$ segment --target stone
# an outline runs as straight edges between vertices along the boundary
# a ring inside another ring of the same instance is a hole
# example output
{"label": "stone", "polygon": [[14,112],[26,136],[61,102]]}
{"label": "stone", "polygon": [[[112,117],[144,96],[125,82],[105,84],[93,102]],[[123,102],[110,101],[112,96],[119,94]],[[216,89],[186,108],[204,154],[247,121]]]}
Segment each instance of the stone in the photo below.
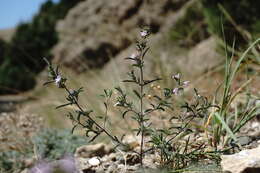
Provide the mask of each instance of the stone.
{"label": "stone", "polygon": [[103,143],[99,143],[97,144],[89,145],[85,145],[80,147],[76,149],[75,156],[75,157],[90,158],[96,156],[102,157],[103,156],[112,152],[112,148],[107,145]]}
{"label": "stone", "polygon": [[134,165],[140,163],[140,158],[138,154],[134,153],[127,153],[125,158],[126,160],[126,164],[129,165]]}
{"label": "stone", "polygon": [[122,1],[114,0],[86,0],[88,1],[83,1],[70,10],[65,18],[65,19],[59,21],[56,27],[56,31],[58,32],[59,42],[52,51],[55,63],[63,64],[80,72],[92,68],[101,67],[112,58],[136,41],[139,29],[138,27],[146,25],[150,26],[152,33],[157,33],[166,25],[173,25],[168,19],[172,20],[171,18],[175,15],[176,11],[190,0],[159,0],[151,0],[147,1],[139,0],[126,0]]}
{"label": "stone", "polygon": [[88,162],[89,159],[85,158],[76,158],[77,169],[83,171],[83,170],[87,170],[91,168],[92,167]]}
{"label": "stone", "polygon": [[112,173],[116,171],[114,170],[117,170],[118,167],[119,166],[113,163],[108,167],[107,171],[108,173]]}
{"label": "stone", "polygon": [[97,157],[94,157],[90,159],[89,158],[88,163],[92,166],[96,166],[100,165],[101,162],[100,161]]}
{"label": "stone", "polygon": [[184,67],[181,71],[190,75],[194,75],[195,71],[195,75],[202,74],[213,68],[217,65],[221,63],[223,59],[221,54],[216,51],[215,51],[218,45],[218,40],[214,37],[212,36],[207,39],[202,41],[195,46],[188,52],[186,56],[179,58],[177,62],[180,67]]}
{"label": "stone", "polygon": [[78,173],[77,167],[76,165],[75,158],[68,156],[64,157],[66,158],[61,159],[56,162],[53,163],[55,163],[54,167],[55,166],[57,170],[59,170],[64,173]]}
{"label": "stone", "polygon": [[246,150],[241,151],[238,153],[230,155],[223,155],[222,157],[221,166],[224,172],[235,173],[256,173],[260,172],[260,144],[257,148]]}
{"label": "stone", "polygon": [[105,172],[105,168],[103,164],[98,157],[95,157],[91,158],[76,158],[77,168],[78,169],[80,173],[94,173]]}
{"label": "stone", "polygon": [[136,150],[136,148],[140,146],[140,142],[138,142],[142,139],[141,138],[140,136],[129,135],[127,135],[123,138],[123,142],[125,145],[126,143],[128,148],[123,148],[127,151],[131,151]]}

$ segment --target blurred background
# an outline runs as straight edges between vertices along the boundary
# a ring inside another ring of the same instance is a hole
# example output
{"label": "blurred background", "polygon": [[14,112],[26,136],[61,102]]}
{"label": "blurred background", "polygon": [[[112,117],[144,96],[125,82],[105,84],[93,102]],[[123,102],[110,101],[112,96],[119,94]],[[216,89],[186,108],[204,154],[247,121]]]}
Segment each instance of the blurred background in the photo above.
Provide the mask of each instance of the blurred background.
{"label": "blurred background", "polygon": [[[131,66],[124,58],[130,56],[135,50],[135,43],[140,37],[140,28],[149,27],[152,33],[149,39],[150,50],[145,58],[145,78],[150,79],[160,77],[164,79],[151,87],[146,88],[145,92],[149,94],[154,92],[158,94],[165,87],[171,88],[175,87],[171,75],[181,73],[182,80],[189,80],[190,84],[183,96],[174,98],[174,106],[179,106],[183,101],[183,97],[192,102],[193,88],[197,88],[200,94],[206,96],[211,100],[219,100],[225,72],[225,58],[233,55],[235,63],[254,41],[260,37],[260,1],[252,0],[22,0],[1,0],[0,6],[0,168],[9,172],[18,172],[33,165],[36,160],[37,153],[34,147],[39,145],[39,152],[43,158],[59,159],[68,152],[73,153],[77,147],[86,143],[86,138],[72,136],[69,131],[73,125],[65,115],[68,111],[76,110],[71,106],[57,110],[56,107],[66,102],[66,93],[54,85],[42,86],[48,79],[48,70],[43,60],[43,56],[56,65],[60,65],[61,74],[68,79],[67,83],[69,88],[77,89],[83,87],[84,93],[80,94],[79,102],[85,108],[94,110],[93,116],[103,115],[106,110],[103,104],[104,99],[100,97],[104,89],[112,89],[117,86],[128,91],[129,97],[133,99],[135,105],[138,101],[132,92],[133,86],[120,81],[126,78]],[[250,99],[259,100],[260,96],[260,53],[260,45],[258,44],[250,51],[240,67],[231,89],[233,93],[250,79],[242,93],[239,93],[234,102],[235,106],[231,105],[231,111],[238,112],[248,104]],[[121,116],[122,112],[114,107],[116,100],[113,95],[108,105],[108,112],[109,122],[107,128],[116,134],[125,132],[129,133],[133,126],[132,121],[127,118],[123,120]],[[167,118],[172,114],[152,113],[151,117],[155,125],[163,125]],[[102,137],[97,139],[103,142],[108,140]],[[145,99],[146,107],[150,106],[149,101]],[[55,130],[42,130],[45,128],[55,128]],[[76,134],[84,134],[79,129]]]}

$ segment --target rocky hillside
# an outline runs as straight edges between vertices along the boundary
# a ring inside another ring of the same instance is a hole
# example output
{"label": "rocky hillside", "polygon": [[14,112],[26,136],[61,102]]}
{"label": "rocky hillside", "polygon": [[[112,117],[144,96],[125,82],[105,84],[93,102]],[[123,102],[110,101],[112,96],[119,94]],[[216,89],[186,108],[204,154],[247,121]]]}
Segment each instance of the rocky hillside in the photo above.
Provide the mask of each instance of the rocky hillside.
{"label": "rocky hillside", "polygon": [[[56,28],[59,34],[60,41],[55,47],[53,51],[55,60],[80,71],[84,70],[89,67],[99,67],[103,65],[111,58],[115,56],[135,42],[137,33],[140,27],[145,26],[150,26],[152,33],[159,33],[165,31],[166,28],[170,28],[177,21],[178,15],[178,11],[184,7],[192,3],[192,0],[160,0],[160,4],[157,0],[142,1],[144,0],[127,0],[123,1],[113,0],[109,1],[103,0],[98,1],[94,0],[87,0],[79,4],[69,12],[65,19],[59,22]],[[81,65],[83,61],[85,65]]]}
{"label": "rocky hillside", "polygon": [[0,30],[0,39],[2,39],[8,42],[8,40],[9,42],[12,36],[15,32],[16,29],[14,28],[10,28],[12,29],[4,29]]}

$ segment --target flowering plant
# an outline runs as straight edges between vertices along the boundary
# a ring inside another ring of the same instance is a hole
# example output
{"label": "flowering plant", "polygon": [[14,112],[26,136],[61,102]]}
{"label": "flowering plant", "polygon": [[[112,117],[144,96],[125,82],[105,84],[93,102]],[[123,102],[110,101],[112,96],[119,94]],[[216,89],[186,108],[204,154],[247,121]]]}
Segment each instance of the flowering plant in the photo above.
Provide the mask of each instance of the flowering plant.
{"label": "flowering plant", "polygon": [[[170,113],[169,126],[162,128],[156,128],[152,123],[151,118],[151,114],[159,111],[167,113],[174,110],[173,100],[184,91],[185,88],[189,85],[190,81],[183,81],[179,73],[171,76],[176,85],[175,87],[163,88],[159,85],[156,87],[159,93],[148,93],[146,89],[150,84],[154,88],[154,83],[162,80],[161,78],[147,79],[144,73],[145,63],[147,52],[149,51],[148,40],[150,33],[149,29],[143,29],[140,33],[140,39],[136,44],[136,48],[135,52],[125,59],[131,62],[132,68],[128,73],[128,78],[122,82],[133,84],[134,88],[132,92],[138,100],[138,104],[134,104],[135,102],[130,100],[126,91],[119,87],[114,87],[118,94],[115,101],[114,106],[123,109],[122,116],[124,118],[130,115],[133,120],[137,123],[138,127],[131,130],[135,131],[137,136],[140,136],[140,146],[139,151],[133,151],[139,156],[141,165],[143,165],[143,161],[146,153],[153,151],[159,153],[161,160],[161,164],[171,165],[176,168],[181,168],[187,166],[191,161],[198,160],[202,158],[209,158],[219,160],[219,153],[229,150],[230,148],[219,150],[218,146],[220,142],[220,136],[235,139],[234,134],[248,121],[256,115],[255,107],[250,114],[245,115],[246,119],[239,120],[234,129],[230,129],[226,123],[225,116],[229,105],[233,98],[228,95],[232,79],[240,63],[232,73],[231,78],[229,76],[230,69],[226,70],[226,82],[229,86],[224,86],[223,104],[220,106],[211,102],[205,97],[199,94],[198,90],[194,88],[194,101],[186,101],[181,105],[182,112]],[[66,103],[55,108],[60,108],[71,105],[77,106],[73,112],[68,112],[67,116],[72,120],[73,124],[72,132],[78,127],[83,128],[87,137],[91,137],[90,142],[94,140],[101,134],[106,134],[116,146],[128,146],[122,142],[124,135],[120,138],[112,133],[107,129],[106,124],[108,117],[108,104],[111,100],[113,91],[105,89],[102,96],[107,100],[103,103],[106,109],[105,116],[92,116],[93,110],[84,108],[80,104],[78,99],[84,88],[74,89],[67,88],[67,80],[59,71],[59,67],[53,68],[52,64],[45,59],[49,67],[51,80],[44,84],[54,83],[60,88],[64,89],[67,92]],[[201,142],[197,139],[197,132],[193,128],[193,122],[198,120],[205,124],[195,126],[205,130],[209,143]],[[208,150],[208,146],[214,146],[215,150]],[[103,119],[102,125],[96,118]],[[227,68],[230,68],[229,61]],[[145,146],[148,142],[150,146]]]}

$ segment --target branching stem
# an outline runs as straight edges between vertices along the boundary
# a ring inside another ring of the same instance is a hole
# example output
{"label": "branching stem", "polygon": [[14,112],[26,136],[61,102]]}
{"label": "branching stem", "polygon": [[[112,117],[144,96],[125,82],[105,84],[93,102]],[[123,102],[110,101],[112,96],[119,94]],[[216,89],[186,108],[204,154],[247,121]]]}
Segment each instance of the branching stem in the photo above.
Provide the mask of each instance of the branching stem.
{"label": "branching stem", "polygon": [[140,93],[141,97],[140,100],[140,111],[141,127],[141,140],[140,155],[140,159],[141,159],[140,161],[142,167],[143,164],[143,151],[144,135],[144,123],[143,118],[144,120],[143,105],[143,89],[144,85],[142,84],[144,84],[143,73],[143,63],[140,68],[140,78],[142,86],[141,84],[140,87]]}
{"label": "branching stem", "polygon": [[[121,144],[119,140],[117,139],[119,138],[114,137],[105,129],[96,122],[93,118],[88,115],[86,115],[88,119],[92,121],[100,130],[101,128],[101,132],[103,132],[110,138],[114,141],[115,141],[120,144]],[[68,94],[72,97],[75,104],[81,112],[84,112],[83,108],[80,106],[76,98],[71,94],[69,90],[66,86],[65,84],[64,87],[64,88]]]}

